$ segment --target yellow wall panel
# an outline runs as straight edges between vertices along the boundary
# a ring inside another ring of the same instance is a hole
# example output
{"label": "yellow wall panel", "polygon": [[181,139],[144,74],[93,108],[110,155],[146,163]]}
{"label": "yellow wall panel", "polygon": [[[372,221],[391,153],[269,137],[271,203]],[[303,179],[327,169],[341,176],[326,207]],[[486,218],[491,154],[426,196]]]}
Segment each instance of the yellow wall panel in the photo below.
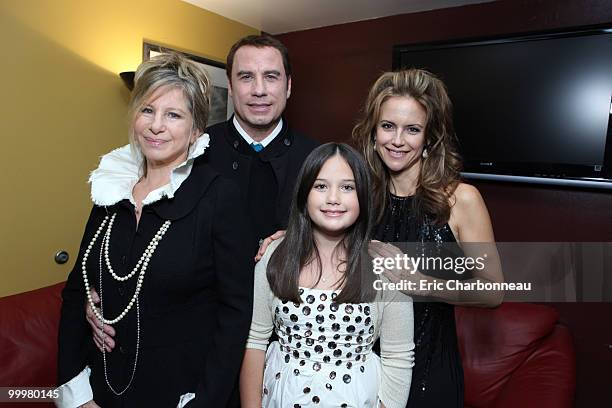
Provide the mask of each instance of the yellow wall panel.
{"label": "yellow wall panel", "polygon": [[[0,192],[0,296],[26,291],[65,280],[74,262],[83,230],[91,205],[87,180],[89,172],[95,168],[101,155],[127,142],[126,111],[128,92],[117,74],[122,71],[134,70],[141,61],[143,39],[223,62],[227,51],[236,40],[257,30],[178,0],[2,0],[0,4],[0,42],[1,48],[0,78],[3,97],[0,101],[1,131]],[[67,264],[57,265],[52,258],[58,249],[66,249],[72,257]]]}

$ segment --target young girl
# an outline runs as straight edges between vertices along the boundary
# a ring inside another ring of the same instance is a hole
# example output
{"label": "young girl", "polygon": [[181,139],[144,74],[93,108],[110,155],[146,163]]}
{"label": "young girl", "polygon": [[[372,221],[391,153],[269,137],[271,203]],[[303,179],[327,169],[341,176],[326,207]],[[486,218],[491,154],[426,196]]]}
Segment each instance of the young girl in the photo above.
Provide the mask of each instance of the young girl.
{"label": "young girl", "polygon": [[[374,293],[372,268],[361,268],[361,254],[367,250],[371,221],[370,182],[366,163],[355,150],[344,144],[328,143],[317,148],[306,159],[299,175],[285,238],[272,243],[255,269],[255,287],[253,319],[240,379],[242,408],[276,407],[283,408],[314,406],[329,407],[371,407],[404,408],[408,399],[413,361],[413,312],[410,298],[394,292]],[[372,346],[380,336],[381,358],[372,353]],[[268,341],[273,331],[279,338],[268,347]]]}

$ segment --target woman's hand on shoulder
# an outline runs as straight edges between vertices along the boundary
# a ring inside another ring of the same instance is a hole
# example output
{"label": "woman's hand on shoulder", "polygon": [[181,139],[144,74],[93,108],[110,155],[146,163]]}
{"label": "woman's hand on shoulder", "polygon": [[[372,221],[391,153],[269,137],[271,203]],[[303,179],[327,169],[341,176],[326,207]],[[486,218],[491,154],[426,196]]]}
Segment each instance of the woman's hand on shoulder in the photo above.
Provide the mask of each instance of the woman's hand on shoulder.
{"label": "woman's hand on shoulder", "polygon": [[[383,274],[392,284],[400,284],[404,289],[398,290],[408,296],[429,296],[429,291],[422,289],[421,281],[426,281],[427,277],[421,272],[417,268],[413,261],[411,256],[406,256],[402,250],[395,246],[389,243],[385,243],[377,240],[371,240],[368,246],[368,252],[373,261],[373,272],[378,275]],[[399,258],[404,261],[401,268],[395,260]],[[386,267],[393,265],[391,268]]]}

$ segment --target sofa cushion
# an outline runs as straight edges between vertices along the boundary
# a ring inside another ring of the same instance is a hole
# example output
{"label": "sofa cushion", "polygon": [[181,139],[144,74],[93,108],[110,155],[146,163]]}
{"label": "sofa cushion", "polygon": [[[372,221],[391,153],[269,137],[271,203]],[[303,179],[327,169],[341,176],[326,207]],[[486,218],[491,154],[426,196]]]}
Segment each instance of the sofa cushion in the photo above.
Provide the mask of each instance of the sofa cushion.
{"label": "sofa cushion", "polygon": [[502,390],[511,378],[512,374],[537,348],[541,341],[553,331],[558,317],[556,310],[548,306],[517,303],[505,303],[494,309],[470,308],[456,307],[457,330],[465,377],[465,404],[475,408],[492,406]]}
{"label": "sofa cushion", "polygon": [[60,314],[61,300],[61,291],[64,286],[64,282],[44,288],[0,298],[0,368],[0,386],[55,386],[56,382],[57,360],[57,337]]}
{"label": "sofa cushion", "polygon": [[575,360],[572,337],[567,327],[557,324],[552,333],[543,340],[538,348],[517,369],[501,392],[495,404],[495,408],[572,408],[576,379]]}

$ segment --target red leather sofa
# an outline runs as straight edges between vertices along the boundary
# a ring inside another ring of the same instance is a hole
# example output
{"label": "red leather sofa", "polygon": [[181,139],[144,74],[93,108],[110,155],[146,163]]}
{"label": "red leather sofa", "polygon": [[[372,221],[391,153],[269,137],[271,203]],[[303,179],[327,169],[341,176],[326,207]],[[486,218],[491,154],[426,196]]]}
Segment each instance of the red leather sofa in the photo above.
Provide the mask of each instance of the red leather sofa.
{"label": "red leather sofa", "polygon": [[572,338],[568,328],[558,322],[558,312],[553,308],[548,306],[524,303],[505,303],[495,309],[470,308],[456,307],[457,329],[465,379],[465,391],[464,402],[466,407],[475,408],[566,408],[573,407],[576,380],[575,373],[575,358]]}
{"label": "red leather sofa", "polygon": [[[573,345],[569,330],[558,322],[558,315],[554,308],[542,305],[513,303],[505,303],[496,309],[456,308],[457,329],[465,376],[465,406],[472,408],[559,408],[572,407],[575,387],[575,361]],[[63,283],[16,295],[0,298],[0,386],[53,386],[56,381],[57,334]],[[33,404],[18,403],[15,408],[38,408],[54,405],[37,403]]]}
{"label": "red leather sofa", "polygon": [[[15,295],[0,298],[0,387],[16,386],[43,387],[56,386],[57,356],[57,336],[59,323],[61,300],[61,291],[64,286],[64,282],[47,287]],[[6,404],[0,403],[0,407],[33,408],[54,407],[53,403],[26,403]]]}

